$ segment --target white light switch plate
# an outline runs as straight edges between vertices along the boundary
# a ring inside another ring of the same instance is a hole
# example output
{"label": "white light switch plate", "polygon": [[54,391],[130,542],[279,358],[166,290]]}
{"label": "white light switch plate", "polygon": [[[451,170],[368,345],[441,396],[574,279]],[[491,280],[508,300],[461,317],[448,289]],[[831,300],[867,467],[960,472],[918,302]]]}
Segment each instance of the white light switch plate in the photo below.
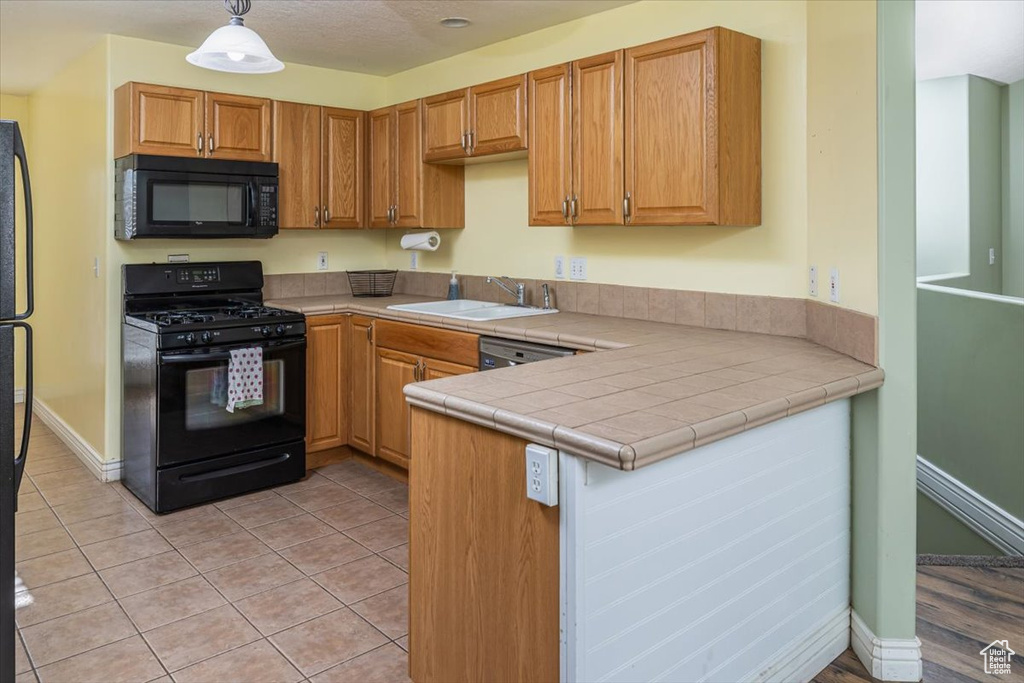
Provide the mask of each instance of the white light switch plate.
{"label": "white light switch plate", "polygon": [[555,258],[555,273],[554,275],[556,279],[565,279],[565,258],[561,255],[556,255]]}
{"label": "white light switch plate", "polygon": [[830,301],[838,303],[840,299],[840,287],[839,272],[837,268],[831,268],[829,282],[830,290]]}
{"label": "white light switch plate", "polygon": [[558,505],[558,451],[541,445],[530,444],[525,448],[526,462],[526,485],[528,498],[552,507]]}
{"label": "white light switch plate", "polygon": [[328,252],[324,251],[320,251],[318,254],[317,266],[317,270],[324,271],[328,269]]}
{"label": "white light switch plate", "polygon": [[810,296],[818,297],[818,275],[816,266],[812,265],[809,270],[809,292]]}

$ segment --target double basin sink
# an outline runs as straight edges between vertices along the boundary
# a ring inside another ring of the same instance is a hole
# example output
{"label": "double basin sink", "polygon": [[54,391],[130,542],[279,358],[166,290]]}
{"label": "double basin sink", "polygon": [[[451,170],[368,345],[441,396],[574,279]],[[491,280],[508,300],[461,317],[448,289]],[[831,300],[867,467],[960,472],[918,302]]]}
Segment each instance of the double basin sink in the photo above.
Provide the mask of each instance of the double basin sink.
{"label": "double basin sink", "polygon": [[557,309],[546,309],[529,306],[508,305],[482,301],[459,299],[418,303],[389,305],[388,309],[477,322],[558,313]]}

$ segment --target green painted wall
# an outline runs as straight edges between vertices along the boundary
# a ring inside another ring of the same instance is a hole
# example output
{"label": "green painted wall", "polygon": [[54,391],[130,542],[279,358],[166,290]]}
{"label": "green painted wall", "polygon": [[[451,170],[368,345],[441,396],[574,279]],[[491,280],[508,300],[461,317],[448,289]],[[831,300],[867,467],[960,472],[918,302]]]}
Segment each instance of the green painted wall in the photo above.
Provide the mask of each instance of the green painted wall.
{"label": "green painted wall", "polygon": [[1001,88],[1002,158],[1002,190],[1003,294],[1011,296],[1024,297],[1024,79]]}
{"label": "green painted wall", "polygon": [[922,554],[963,555],[1003,555],[1002,551],[990,544],[948,512],[922,493],[918,493],[917,506],[918,529],[917,536],[917,553]]}
{"label": "green painted wall", "polygon": [[[968,289],[997,294],[1002,294],[1002,266],[1004,249],[1002,243],[1002,151],[1001,128],[1001,85],[977,76],[968,76],[968,89],[969,203],[970,247],[969,265],[970,279]],[[989,248],[995,248],[997,256],[994,264],[989,264]]]}
{"label": "green painted wall", "polygon": [[918,451],[920,455],[1018,518],[1024,518],[1024,452],[1024,306],[1009,299],[1001,301],[918,288]]}

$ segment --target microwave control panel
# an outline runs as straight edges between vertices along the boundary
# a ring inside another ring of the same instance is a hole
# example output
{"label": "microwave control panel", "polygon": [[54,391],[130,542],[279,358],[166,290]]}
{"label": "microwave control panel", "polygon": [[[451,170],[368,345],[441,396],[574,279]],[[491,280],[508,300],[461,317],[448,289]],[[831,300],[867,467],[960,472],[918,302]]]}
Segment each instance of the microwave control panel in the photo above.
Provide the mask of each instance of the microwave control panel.
{"label": "microwave control panel", "polygon": [[258,218],[260,227],[277,227],[277,213],[278,203],[277,192],[278,186],[275,184],[261,184],[259,187],[259,195]]}

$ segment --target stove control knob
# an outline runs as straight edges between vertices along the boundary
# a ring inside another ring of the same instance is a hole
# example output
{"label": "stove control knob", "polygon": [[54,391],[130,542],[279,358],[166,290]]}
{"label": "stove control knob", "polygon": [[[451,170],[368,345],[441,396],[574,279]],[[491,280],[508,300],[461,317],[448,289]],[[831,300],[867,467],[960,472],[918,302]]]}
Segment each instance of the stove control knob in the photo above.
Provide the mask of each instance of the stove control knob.
{"label": "stove control knob", "polygon": [[271,332],[271,328],[268,326],[263,326],[260,331],[263,336],[266,337],[270,336]]}
{"label": "stove control knob", "polygon": [[195,345],[196,339],[194,333],[188,332],[184,338],[185,342],[189,345]]}
{"label": "stove control knob", "polygon": [[277,325],[275,331],[278,336],[283,336],[285,333],[285,327],[282,325]]}
{"label": "stove control knob", "polygon": [[208,331],[203,331],[200,338],[201,343],[206,344],[210,343],[212,341],[213,337],[212,333]]}

